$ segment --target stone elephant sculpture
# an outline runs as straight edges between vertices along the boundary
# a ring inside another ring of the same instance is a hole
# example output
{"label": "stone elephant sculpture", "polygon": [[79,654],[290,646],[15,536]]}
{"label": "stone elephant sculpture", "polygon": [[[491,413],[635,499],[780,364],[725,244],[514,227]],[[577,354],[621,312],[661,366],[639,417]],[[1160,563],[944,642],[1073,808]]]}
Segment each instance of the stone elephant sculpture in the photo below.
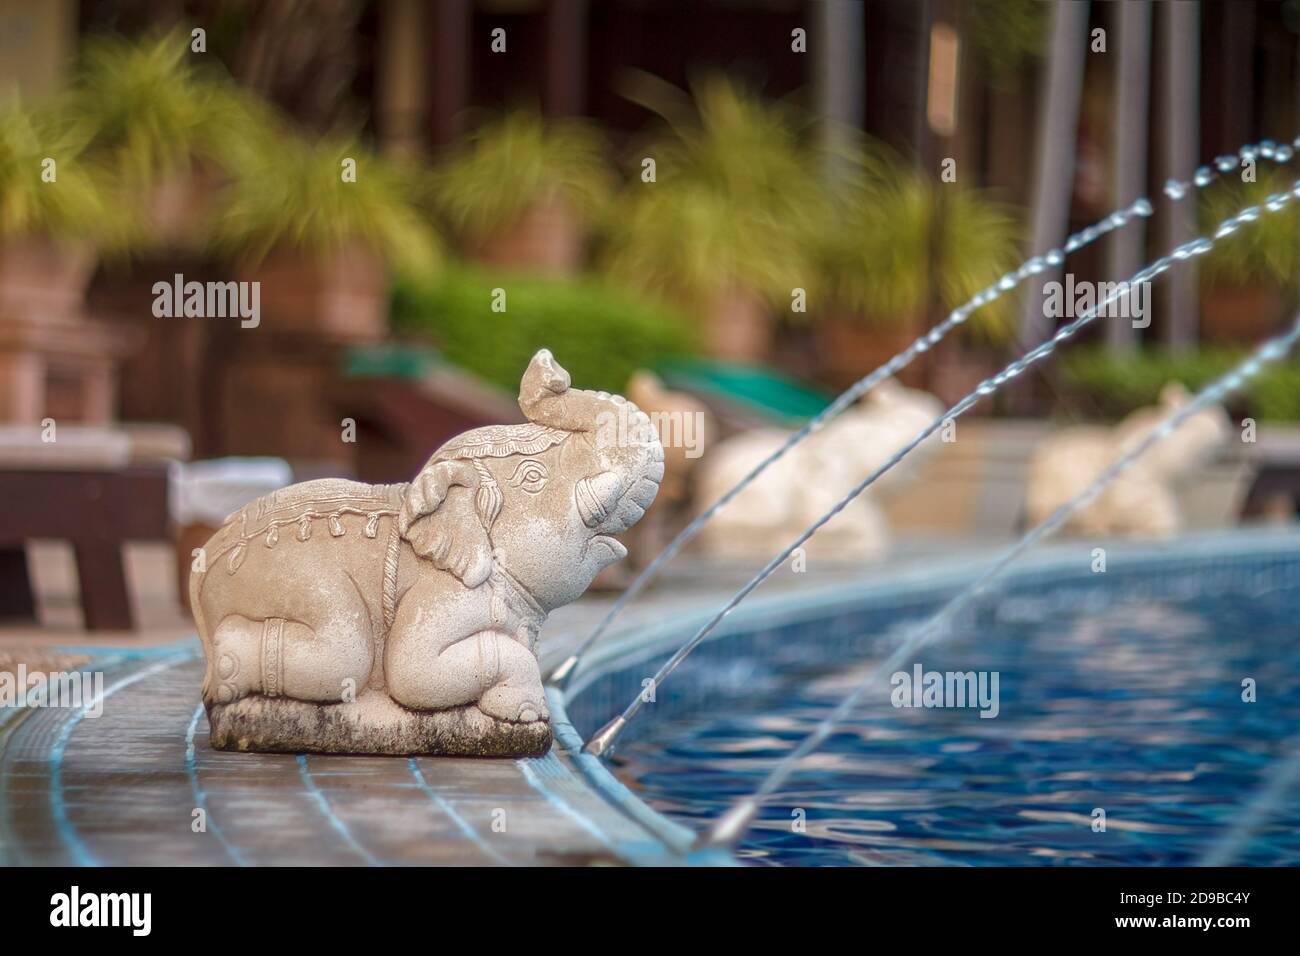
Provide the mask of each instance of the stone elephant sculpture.
{"label": "stone elephant sculpture", "polygon": [[[1230,422],[1223,408],[1208,408],[1191,416],[1176,431],[1159,441],[1105,487],[1097,497],[1072,513],[1061,530],[1067,534],[1095,536],[1168,537],[1178,532],[1183,524],[1175,492],[1176,483],[1198,470],[1226,442],[1231,432]],[[1165,419],[1192,400],[1183,385],[1173,381],[1163,388],[1158,405],[1136,410],[1115,426],[1078,426],[1065,429],[1044,441],[1035,451],[1029,463],[1026,488],[1026,517],[1031,524],[1038,524],[1086,488],[1107,466]]]}
{"label": "stone elephant sculpture", "polygon": [[571,388],[568,374],[544,349],[535,355],[522,378],[519,402],[527,423],[473,429],[444,443],[409,484],[371,485],[336,479],[310,481],[273,492],[237,511],[203,548],[207,570],[191,579],[192,606],[208,665],[202,692],[216,748],[274,751],[520,755],[546,753],[552,738],[535,648],[548,612],[579,597],[600,570],[626,556],[615,536],[631,527],[652,504],[663,474],[663,450],[646,415],[620,396]]}

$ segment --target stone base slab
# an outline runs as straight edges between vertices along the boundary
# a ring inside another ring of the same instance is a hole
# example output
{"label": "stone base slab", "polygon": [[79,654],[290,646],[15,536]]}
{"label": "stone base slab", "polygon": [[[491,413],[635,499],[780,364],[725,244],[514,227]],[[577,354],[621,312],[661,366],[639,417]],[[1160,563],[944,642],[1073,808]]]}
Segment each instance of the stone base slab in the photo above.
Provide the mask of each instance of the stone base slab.
{"label": "stone base slab", "polygon": [[322,704],[253,695],[229,704],[209,703],[210,742],[213,749],[278,753],[308,753],[514,757],[541,757],[549,751],[554,736],[548,720],[515,724],[490,717],[473,705],[439,711],[419,712],[402,707],[385,694],[371,690],[352,703]]}

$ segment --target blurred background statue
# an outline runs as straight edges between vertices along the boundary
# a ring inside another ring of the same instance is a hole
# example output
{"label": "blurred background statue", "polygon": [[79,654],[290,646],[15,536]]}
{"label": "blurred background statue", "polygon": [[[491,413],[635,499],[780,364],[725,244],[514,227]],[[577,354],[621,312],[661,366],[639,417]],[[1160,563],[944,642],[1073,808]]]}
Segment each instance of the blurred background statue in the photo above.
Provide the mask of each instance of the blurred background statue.
{"label": "blurred background statue", "polygon": [[[929,394],[888,381],[866,395],[859,403],[807,438],[759,476],[706,526],[699,539],[709,554],[751,558],[778,552],[863,478],[885,462],[892,453],[926,427],[944,409],[939,401]],[[903,485],[937,445],[934,437],[922,444],[869,493],[857,498],[808,542],[808,555],[844,559],[880,558],[889,550],[889,531],[877,501]],[[757,428],[728,439],[704,456],[695,500],[700,509],[713,503],[788,439],[788,432],[772,428]]]}
{"label": "blurred background statue", "polygon": [[[1063,529],[1067,533],[1089,536],[1169,537],[1183,528],[1183,520],[1175,493],[1179,483],[1193,481],[1232,435],[1231,423],[1221,407],[1201,411],[1152,448],[1139,461],[1108,485],[1094,501],[1072,514]],[[1029,466],[1026,496],[1027,520],[1033,525],[1046,519],[1059,507],[1083,490],[1111,463],[1164,418],[1187,404],[1191,395],[1177,382],[1164,386],[1158,405],[1136,410],[1114,427],[1078,426],[1064,429],[1045,439],[1034,453]]]}

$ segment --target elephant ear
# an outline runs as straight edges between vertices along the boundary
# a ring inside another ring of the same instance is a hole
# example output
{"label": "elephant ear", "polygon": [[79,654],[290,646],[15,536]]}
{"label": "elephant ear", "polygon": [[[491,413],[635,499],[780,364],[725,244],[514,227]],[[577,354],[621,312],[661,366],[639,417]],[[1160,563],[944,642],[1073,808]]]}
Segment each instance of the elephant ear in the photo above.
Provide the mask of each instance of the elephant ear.
{"label": "elephant ear", "polygon": [[[492,568],[492,554],[488,533],[475,502],[482,492],[480,475],[471,463],[460,460],[433,462],[424,468],[407,489],[399,517],[399,530],[416,554],[430,561],[438,568],[449,571],[471,589],[487,580]],[[466,490],[457,493],[458,487]]]}

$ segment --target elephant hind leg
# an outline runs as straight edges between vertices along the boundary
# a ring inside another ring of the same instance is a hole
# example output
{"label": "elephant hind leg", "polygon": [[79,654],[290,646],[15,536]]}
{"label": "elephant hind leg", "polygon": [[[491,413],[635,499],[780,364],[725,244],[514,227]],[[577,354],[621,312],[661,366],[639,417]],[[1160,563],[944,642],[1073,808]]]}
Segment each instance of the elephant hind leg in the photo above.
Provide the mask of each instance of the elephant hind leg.
{"label": "elephant hind leg", "polygon": [[233,613],[222,620],[214,632],[203,689],[205,701],[226,704],[252,693],[325,703],[341,701],[365,687],[374,659],[369,635],[365,630],[341,624],[314,629],[300,622],[275,617],[257,620]]}
{"label": "elephant hind leg", "polygon": [[386,673],[388,691],[398,703],[417,710],[435,710],[474,704],[491,717],[512,722],[528,722],[549,717],[537,662],[532,652],[511,636],[497,631],[485,630],[463,639],[443,650],[431,663],[419,662],[413,657],[400,662],[390,658]]}

